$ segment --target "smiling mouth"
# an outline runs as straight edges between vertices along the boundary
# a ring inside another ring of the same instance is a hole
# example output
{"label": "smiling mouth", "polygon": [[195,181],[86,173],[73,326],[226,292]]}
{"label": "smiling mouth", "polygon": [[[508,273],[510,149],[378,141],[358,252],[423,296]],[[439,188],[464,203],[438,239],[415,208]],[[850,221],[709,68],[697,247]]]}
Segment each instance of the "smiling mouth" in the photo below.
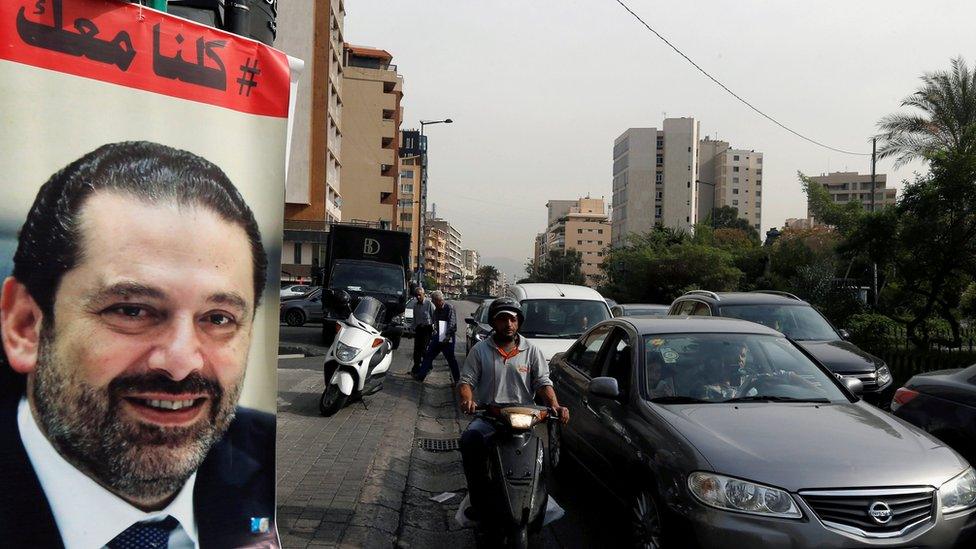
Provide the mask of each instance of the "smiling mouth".
{"label": "smiling mouth", "polygon": [[139,404],[156,409],[163,410],[180,410],[194,406],[201,403],[204,399],[170,400],[150,399],[129,399]]}
{"label": "smiling mouth", "polygon": [[189,424],[199,418],[210,399],[206,396],[196,397],[192,395],[174,395],[170,397],[160,394],[152,394],[148,395],[130,396],[123,397],[123,401],[128,404],[130,409],[139,420],[157,424],[175,426]]}

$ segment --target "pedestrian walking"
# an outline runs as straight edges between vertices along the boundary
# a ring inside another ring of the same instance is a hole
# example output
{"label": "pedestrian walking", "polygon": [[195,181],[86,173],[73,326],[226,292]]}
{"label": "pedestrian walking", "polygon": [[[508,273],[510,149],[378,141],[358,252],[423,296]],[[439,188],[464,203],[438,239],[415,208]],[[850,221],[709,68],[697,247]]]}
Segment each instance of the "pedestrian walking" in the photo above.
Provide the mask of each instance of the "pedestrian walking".
{"label": "pedestrian walking", "polygon": [[413,307],[413,316],[412,321],[414,332],[413,362],[411,371],[411,375],[416,376],[419,370],[424,355],[431,338],[433,328],[432,325],[435,309],[434,305],[430,300],[426,298],[425,291],[422,287],[417,287],[415,293],[416,301]]}
{"label": "pedestrian walking", "polygon": [[[452,381],[456,383],[460,376],[459,367],[454,354],[457,325],[456,313],[454,307],[447,303],[441,291],[433,291],[430,296],[435,308],[433,317],[431,338],[426,350],[419,370],[414,378],[421,383],[432,368],[434,358],[439,354],[443,354],[451,370]],[[444,322],[444,330],[440,328],[440,322]]]}

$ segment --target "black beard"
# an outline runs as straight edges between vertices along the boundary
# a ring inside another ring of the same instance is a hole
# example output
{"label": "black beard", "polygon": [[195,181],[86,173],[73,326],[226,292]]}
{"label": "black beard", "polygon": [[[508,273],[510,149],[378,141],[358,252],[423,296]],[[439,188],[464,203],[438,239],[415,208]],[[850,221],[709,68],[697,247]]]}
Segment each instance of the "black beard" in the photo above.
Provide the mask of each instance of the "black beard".
{"label": "black beard", "polygon": [[493,338],[497,344],[505,344],[513,342],[516,339],[514,334],[510,336],[495,331]]}
{"label": "black beard", "polygon": [[[214,444],[221,438],[233,419],[241,386],[240,382],[225,393],[218,383],[195,373],[178,382],[159,374],[117,377],[105,388],[96,388],[79,379],[69,367],[57,361],[51,343],[43,343],[33,384],[32,395],[38,419],[47,437],[60,454],[77,468],[115,493],[133,502],[159,501],[176,493],[202,462]],[[210,400],[209,417],[190,426],[169,428],[123,420],[120,409],[123,391],[166,392],[170,393],[195,392],[207,394]]]}

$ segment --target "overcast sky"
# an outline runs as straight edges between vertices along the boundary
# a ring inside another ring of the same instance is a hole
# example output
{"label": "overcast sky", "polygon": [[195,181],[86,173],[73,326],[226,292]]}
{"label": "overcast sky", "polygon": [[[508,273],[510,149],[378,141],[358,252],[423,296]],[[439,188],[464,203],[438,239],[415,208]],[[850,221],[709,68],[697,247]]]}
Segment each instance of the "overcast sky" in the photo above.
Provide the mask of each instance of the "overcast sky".
{"label": "overcast sky", "polygon": [[[802,141],[758,116],[708,80],[641,25],[614,0],[424,0],[420,1],[346,0],[345,39],[351,43],[389,50],[404,80],[404,128],[417,127],[418,120],[453,118],[454,125],[427,126],[430,158],[429,204],[461,231],[464,247],[479,250],[485,263],[494,263],[509,275],[521,276],[521,265],[532,253],[534,235],[544,229],[547,200],[590,196],[611,198],[612,140],[629,127],[660,127],[664,117],[692,116],[699,120],[702,134],[729,141],[733,147],[764,152],[763,231],[782,224],[786,217],[805,217],[805,200],[795,174],[798,170],[811,175],[840,170],[870,172],[870,158],[835,153]],[[972,66],[976,49],[976,4],[970,0],[921,2],[897,0],[875,1],[710,0],[684,1],[625,0],[645,21],[729,87],[772,116],[810,137],[838,148],[870,152],[870,139],[881,116],[898,110],[900,100],[916,88],[922,73],[949,68],[950,58],[962,54]],[[880,161],[877,169],[899,187],[920,165],[892,171],[890,161]]]}

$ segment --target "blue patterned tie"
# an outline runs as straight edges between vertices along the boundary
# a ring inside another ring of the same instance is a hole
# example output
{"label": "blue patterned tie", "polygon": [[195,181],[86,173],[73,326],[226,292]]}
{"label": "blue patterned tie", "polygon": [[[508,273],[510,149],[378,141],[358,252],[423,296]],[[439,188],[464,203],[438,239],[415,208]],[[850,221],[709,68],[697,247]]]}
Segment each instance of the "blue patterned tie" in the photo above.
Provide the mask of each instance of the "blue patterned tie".
{"label": "blue patterned tie", "polygon": [[110,549],[155,549],[167,547],[171,532],[178,526],[178,521],[171,516],[167,516],[163,521],[139,522],[132,525],[110,541],[106,546]]}

